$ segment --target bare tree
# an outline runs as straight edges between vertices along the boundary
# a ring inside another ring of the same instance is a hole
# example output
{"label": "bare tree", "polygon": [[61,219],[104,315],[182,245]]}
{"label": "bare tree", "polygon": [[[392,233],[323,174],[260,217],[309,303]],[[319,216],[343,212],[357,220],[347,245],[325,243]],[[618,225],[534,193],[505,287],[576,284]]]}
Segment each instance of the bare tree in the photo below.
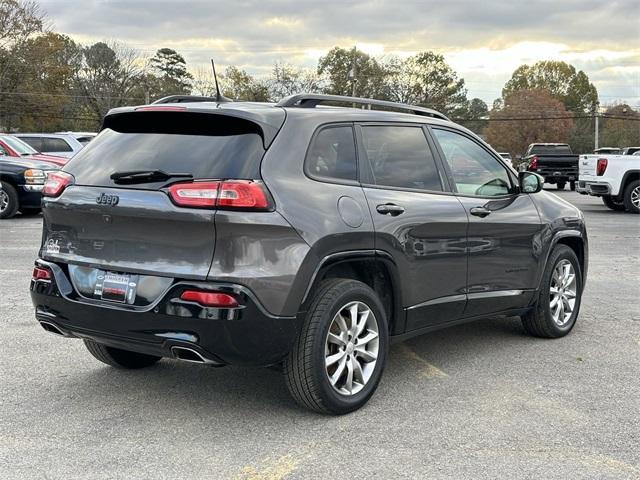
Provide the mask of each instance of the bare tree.
{"label": "bare tree", "polygon": [[35,33],[41,32],[47,28],[46,16],[35,1],[9,0],[0,0],[0,49],[6,49],[22,42]]}
{"label": "bare tree", "polygon": [[317,72],[296,67],[290,64],[275,62],[271,75],[266,81],[266,85],[271,99],[276,101],[287,96],[299,93],[318,93],[322,92],[323,84],[321,78]]}
{"label": "bare tree", "polygon": [[99,42],[83,49],[83,61],[77,77],[78,88],[86,99],[86,105],[98,122],[112,108],[129,104],[144,103],[144,90],[142,84],[145,63],[138,55],[136,51],[117,43],[109,43]]}

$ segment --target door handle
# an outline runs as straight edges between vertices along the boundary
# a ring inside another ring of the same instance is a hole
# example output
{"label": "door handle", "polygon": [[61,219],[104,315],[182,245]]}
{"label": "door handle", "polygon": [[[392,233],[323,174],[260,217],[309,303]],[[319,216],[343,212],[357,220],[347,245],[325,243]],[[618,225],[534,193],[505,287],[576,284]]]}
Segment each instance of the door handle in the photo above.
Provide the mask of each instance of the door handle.
{"label": "door handle", "polygon": [[491,210],[490,210],[485,207],[474,207],[470,209],[471,216],[472,215],[483,218],[487,216],[491,213]]}
{"label": "door handle", "polygon": [[401,214],[405,211],[404,207],[391,203],[381,204],[376,207],[377,212],[381,214],[386,215],[396,216]]}

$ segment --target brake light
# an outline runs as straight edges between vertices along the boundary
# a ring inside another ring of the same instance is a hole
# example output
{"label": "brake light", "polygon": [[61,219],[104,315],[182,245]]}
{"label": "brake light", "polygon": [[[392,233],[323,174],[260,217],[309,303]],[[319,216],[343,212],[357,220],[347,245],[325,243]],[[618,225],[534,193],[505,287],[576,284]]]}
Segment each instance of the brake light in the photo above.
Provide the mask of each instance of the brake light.
{"label": "brake light", "polygon": [[605,158],[601,158],[597,160],[596,173],[597,176],[602,176],[605,172],[608,165],[608,160]]}
{"label": "brake light", "polygon": [[44,268],[39,267],[35,267],[33,271],[32,278],[34,280],[51,280],[51,274],[49,270]]}
{"label": "brake light", "polygon": [[180,297],[181,300],[194,302],[206,307],[227,308],[233,308],[238,307],[238,302],[234,296],[226,293],[201,291],[187,290],[182,293]]}
{"label": "brake light", "polygon": [[234,180],[221,183],[218,202],[218,206],[225,207],[257,209],[266,209],[269,205],[266,192],[262,184],[245,180]]}
{"label": "brake light", "polygon": [[49,172],[47,175],[42,192],[43,195],[49,197],[58,197],[63,191],[66,187],[72,184],[75,180],[73,176],[64,172],[60,171],[58,172]]}
{"label": "brake light", "polygon": [[265,210],[269,208],[269,196],[263,184],[252,180],[230,180],[226,181],[181,183],[172,185],[168,188],[169,194],[174,203],[179,206],[188,207],[215,208],[214,207],[254,210]]}
{"label": "brake light", "polygon": [[135,108],[135,111],[186,111],[187,109],[186,107],[174,106],[143,106],[141,107]]}
{"label": "brake light", "polygon": [[533,156],[529,165],[529,170],[536,170],[538,166],[538,158],[537,156]]}

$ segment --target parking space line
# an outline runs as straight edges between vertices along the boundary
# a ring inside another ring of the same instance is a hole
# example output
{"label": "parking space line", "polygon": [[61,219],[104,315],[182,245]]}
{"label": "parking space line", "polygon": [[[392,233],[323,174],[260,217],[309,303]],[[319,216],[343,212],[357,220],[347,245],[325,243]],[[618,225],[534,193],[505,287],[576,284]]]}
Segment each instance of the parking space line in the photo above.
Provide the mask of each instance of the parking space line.
{"label": "parking space line", "polygon": [[431,379],[436,378],[448,377],[448,374],[447,374],[423,358],[419,355],[405,343],[400,346],[404,355],[418,363],[422,366],[420,373],[423,377]]}
{"label": "parking space line", "polygon": [[290,453],[277,458],[268,457],[262,461],[259,467],[251,466],[245,466],[237,477],[237,480],[280,480],[285,478],[295,471],[298,464],[298,460],[294,458]]}

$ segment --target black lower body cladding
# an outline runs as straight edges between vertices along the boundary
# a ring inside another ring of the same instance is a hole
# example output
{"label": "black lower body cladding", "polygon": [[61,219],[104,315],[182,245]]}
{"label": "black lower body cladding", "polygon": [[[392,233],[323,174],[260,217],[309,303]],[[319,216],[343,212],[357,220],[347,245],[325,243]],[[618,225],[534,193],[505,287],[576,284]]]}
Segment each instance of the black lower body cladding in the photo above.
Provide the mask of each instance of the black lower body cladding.
{"label": "black lower body cladding", "polygon": [[[51,281],[41,280],[31,282],[31,297],[36,310],[36,318],[50,331],[68,336],[94,340],[99,343],[124,350],[165,357],[177,357],[175,347],[182,347],[197,352],[207,363],[224,365],[228,364],[256,366],[266,366],[280,362],[289,351],[297,333],[295,317],[275,317],[267,314],[251,292],[242,287],[231,284],[211,284],[187,281],[182,282],[176,281],[159,300],[145,308],[109,304],[79,297],[72,287],[64,271],[53,264],[39,261],[38,265],[52,267],[53,277]],[[235,308],[209,308],[193,305],[180,304],[179,296],[185,287],[212,288],[234,294],[239,301],[239,306]]]}

